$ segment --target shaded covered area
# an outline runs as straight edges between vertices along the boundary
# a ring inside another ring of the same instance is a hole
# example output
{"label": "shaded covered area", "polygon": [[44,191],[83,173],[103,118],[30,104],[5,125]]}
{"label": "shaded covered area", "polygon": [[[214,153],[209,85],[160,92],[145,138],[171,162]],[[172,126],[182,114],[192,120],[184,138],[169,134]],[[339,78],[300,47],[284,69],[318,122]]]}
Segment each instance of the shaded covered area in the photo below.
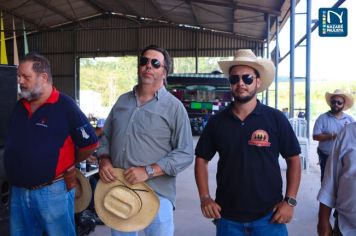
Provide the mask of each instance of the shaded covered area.
{"label": "shaded covered area", "polygon": [[276,32],[276,22],[283,26],[289,16],[290,2],[281,0],[253,1],[213,0],[191,0],[187,1],[171,0],[126,0],[122,1],[104,0],[62,0],[56,1],[34,0],[8,0],[0,2],[0,9],[3,15],[7,52],[10,64],[13,60],[13,40],[15,31],[20,57],[24,52],[24,44],[23,37],[25,31],[28,41],[29,51],[37,51],[47,56],[52,63],[55,86],[78,100],[79,96],[79,57],[88,57],[135,55],[144,47],[149,44],[157,44],[167,49],[173,57],[197,57],[232,56],[238,48],[252,48],[257,55],[264,56],[266,45]]}

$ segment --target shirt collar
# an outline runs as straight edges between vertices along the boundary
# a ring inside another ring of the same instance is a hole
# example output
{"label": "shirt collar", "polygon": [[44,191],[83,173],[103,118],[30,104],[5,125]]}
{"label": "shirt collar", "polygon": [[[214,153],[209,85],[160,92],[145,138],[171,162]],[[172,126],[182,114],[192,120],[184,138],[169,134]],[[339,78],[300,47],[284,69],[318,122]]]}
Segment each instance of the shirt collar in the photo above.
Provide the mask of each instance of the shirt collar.
{"label": "shirt collar", "polygon": [[[156,99],[157,100],[161,99],[159,98],[165,95],[168,91],[165,87],[166,86],[162,86],[159,90],[155,92],[154,96]],[[133,89],[133,92],[136,97],[137,97],[137,91],[138,85],[135,85]]]}
{"label": "shirt collar", "polygon": [[[335,115],[330,112],[332,111],[328,111],[327,114],[328,116],[336,118],[336,116]],[[346,117],[345,113],[343,111],[342,114],[340,118],[337,119],[342,119]]]}
{"label": "shirt collar", "polygon": [[[52,91],[50,95],[46,101],[42,104],[40,105],[42,106],[46,104],[53,104],[57,102],[59,98],[59,94],[60,94],[58,90],[53,86],[52,89]],[[31,113],[31,102],[23,98],[21,101],[24,106],[29,113]]]}
{"label": "shirt collar", "polygon": [[[255,108],[254,109],[251,113],[250,116],[251,114],[258,115],[262,114],[262,105],[258,99],[257,98],[257,103]],[[234,105],[234,102],[231,102],[229,106],[229,110],[231,115],[233,115],[233,113],[232,109]]]}

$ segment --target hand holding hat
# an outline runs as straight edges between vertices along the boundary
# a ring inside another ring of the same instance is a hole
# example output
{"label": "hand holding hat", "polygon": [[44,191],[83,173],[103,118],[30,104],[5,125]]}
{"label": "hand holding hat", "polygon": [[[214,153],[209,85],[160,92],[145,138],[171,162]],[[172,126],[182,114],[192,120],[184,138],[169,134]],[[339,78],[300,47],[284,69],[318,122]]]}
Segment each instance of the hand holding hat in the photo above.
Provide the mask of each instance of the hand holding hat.
{"label": "hand holding hat", "polygon": [[95,208],[98,215],[103,222],[108,226],[114,229],[125,232],[129,232],[142,230],[150,224],[158,212],[159,206],[159,199],[152,189],[146,183],[140,183],[132,185],[126,181],[123,174],[124,170],[115,167],[113,170],[117,178],[115,182],[105,183],[100,180],[99,181],[96,187],[94,198]]}

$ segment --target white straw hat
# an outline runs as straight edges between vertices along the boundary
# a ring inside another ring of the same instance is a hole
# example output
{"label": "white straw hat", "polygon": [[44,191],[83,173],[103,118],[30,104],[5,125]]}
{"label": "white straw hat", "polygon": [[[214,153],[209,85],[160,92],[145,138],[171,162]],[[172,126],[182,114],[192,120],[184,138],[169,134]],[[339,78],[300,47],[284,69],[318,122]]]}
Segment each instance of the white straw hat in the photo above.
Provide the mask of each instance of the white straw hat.
{"label": "white straw hat", "polygon": [[129,184],[125,179],[123,175],[123,170],[115,167],[114,173],[117,178],[116,181],[109,183],[104,183],[100,179],[96,187],[94,198],[94,202],[96,211],[101,220],[109,227],[119,231],[127,232],[138,231],[143,229],[149,225],[157,214],[159,207],[159,199],[152,189],[146,183],[140,183],[133,185]]}
{"label": "white straw hat", "polygon": [[82,174],[80,170],[76,169],[76,175],[77,183],[75,194],[75,213],[81,212],[86,209],[89,205],[92,197],[92,190],[88,179]]}
{"label": "white straw hat", "polygon": [[331,98],[334,96],[340,96],[344,98],[344,102],[345,101],[343,110],[346,110],[352,107],[354,102],[354,99],[350,93],[347,93],[347,92],[340,89],[336,89],[333,93],[326,92],[325,97],[326,101],[329,106],[331,106]]}
{"label": "white straw hat", "polygon": [[267,89],[273,81],[275,74],[275,67],[272,61],[267,59],[257,58],[253,51],[249,49],[239,49],[235,54],[233,61],[219,61],[218,63],[221,69],[226,76],[229,76],[230,68],[235,66],[242,65],[248,66],[254,68],[259,72],[261,81],[261,85],[257,91],[257,92],[261,92]]}

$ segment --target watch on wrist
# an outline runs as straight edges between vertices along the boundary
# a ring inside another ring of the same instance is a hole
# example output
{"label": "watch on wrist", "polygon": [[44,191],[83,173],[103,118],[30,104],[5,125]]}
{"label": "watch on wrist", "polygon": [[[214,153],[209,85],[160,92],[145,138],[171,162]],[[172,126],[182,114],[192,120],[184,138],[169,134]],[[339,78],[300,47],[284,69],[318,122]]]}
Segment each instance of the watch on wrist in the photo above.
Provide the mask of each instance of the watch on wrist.
{"label": "watch on wrist", "polygon": [[295,198],[286,196],[284,199],[284,202],[285,200],[288,204],[289,205],[293,207],[295,207],[297,204],[297,200]]}
{"label": "watch on wrist", "polygon": [[153,167],[150,165],[149,165],[145,167],[145,169],[149,179],[151,179],[154,175],[155,172]]}

